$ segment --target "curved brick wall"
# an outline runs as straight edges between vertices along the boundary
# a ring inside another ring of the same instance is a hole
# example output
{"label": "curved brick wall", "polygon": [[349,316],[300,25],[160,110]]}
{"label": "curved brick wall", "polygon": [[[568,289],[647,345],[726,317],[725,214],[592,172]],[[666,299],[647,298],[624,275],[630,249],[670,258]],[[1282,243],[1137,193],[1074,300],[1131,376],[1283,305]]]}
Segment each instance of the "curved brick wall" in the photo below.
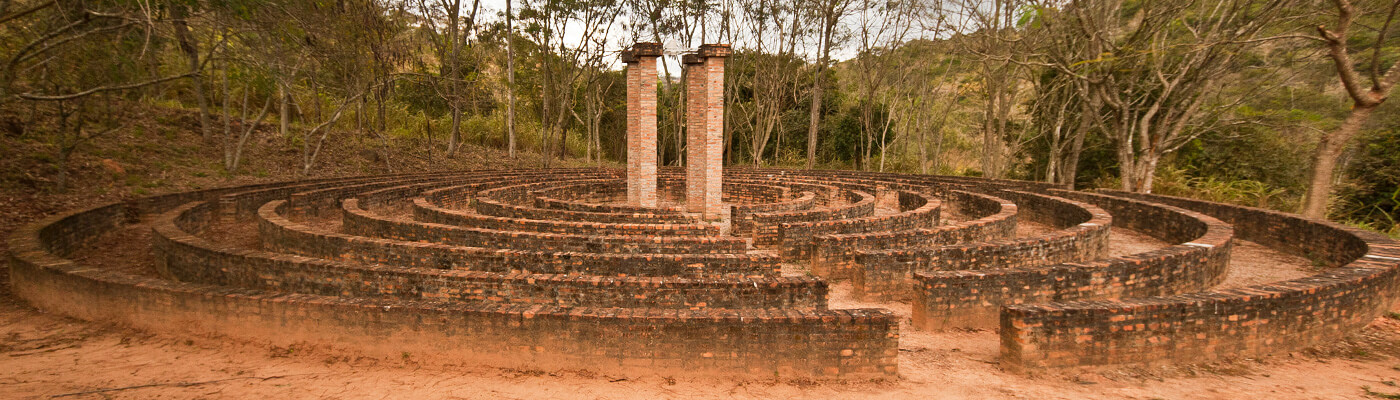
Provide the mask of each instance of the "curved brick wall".
{"label": "curved brick wall", "polygon": [[875,196],[863,191],[844,191],[848,204],[801,211],[795,211],[760,213],[751,214],[754,226],[753,235],[755,246],[778,246],[781,242],[782,228],[783,224],[814,222],[867,217],[873,215],[875,210]]}
{"label": "curved brick wall", "polygon": [[492,302],[512,304],[541,304],[564,307],[606,307],[692,309],[715,308],[783,308],[822,310],[826,308],[826,285],[822,281],[804,277],[770,277],[696,280],[679,277],[658,278],[505,273],[401,267],[390,265],[363,265],[244,249],[236,245],[218,244],[196,235],[210,225],[213,212],[209,203],[193,202],[161,215],[155,222],[153,246],[158,267],[162,274],[179,281],[320,295],[469,303]]}
{"label": "curved brick wall", "polygon": [[1336,266],[1314,276],[1275,283],[1235,289],[1161,297],[1136,298],[1129,301],[1076,302],[1011,306],[1003,311],[1001,320],[1003,365],[1014,370],[1160,362],[1200,362],[1226,356],[1261,356],[1332,342],[1368,324],[1396,300],[1400,282],[1400,244],[1379,234],[1280,212],[1155,195],[1120,194],[1154,202],[1178,206],[1211,215],[1232,225],[1238,237],[1282,248],[1309,253]]}
{"label": "curved brick wall", "polygon": [[1055,191],[1054,194],[1094,204],[1110,212],[1116,227],[1128,227],[1177,245],[1133,255],[1043,266],[969,271],[932,271],[916,273],[913,298],[913,326],[923,330],[940,330],[952,328],[994,329],[1000,326],[999,308],[1004,305],[1043,303],[1061,301],[1109,299],[1196,292],[1214,286],[1224,279],[1233,235],[1232,228],[1217,219],[1179,208],[1088,193]]}
{"label": "curved brick wall", "polygon": [[848,218],[822,221],[792,222],[779,224],[778,235],[779,248],[785,260],[809,260],[814,252],[814,237],[823,235],[860,234],[883,232],[896,232],[927,228],[938,226],[941,206],[941,202],[921,193],[906,191],[892,192],[898,197],[899,213],[884,215],[874,215],[858,218]]}
{"label": "curved brick wall", "polygon": [[413,199],[414,219],[425,222],[459,226],[501,230],[534,231],[532,232],[604,235],[668,235],[713,236],[719,234],[719,228],[710,225],[688,224],[641,224],[574,222],[495,217],[473,214],[444,208],[431,204],[424,196]]}
{"label": "curved brick wall", "polygon": [[[856,260],[861,251],[916,248],[934,245],[999,239],[1012,236],[1015,230],[1017,207],[1000,198],[962,191],[948,191],[944,195],[956,200],[953,204],[960,214],[968,216],[973,219],[955,224],[929,228],[850,234],[814,235],[810,267],[816,275],[832,279],[842,279],[851,278],[858,268]],[[887,276],[904,272],[892,270],[869,271]],[[863,286],[861,290],[883,292],[890,289],[877,289],[872,286]]]}
{"label": "curved brick wall", "polygon": [[577,273],[640,276],[675,276],[708,277],[736,275],[743,276],[770,276],[779,272],[779,258],[771,253],[753,252],[742,254],[627,254],[516,250],[471,247],[359,237],[331,232],[291,221],[279,214],[286,202],[278,200],[266,203],[259,211],[258,230],[263,248],[272,251],[321,258],[426,268],[457,269],[498,272],[549,273]]}
{"label": "curved brick wall", "polygon": [[897,350],[888,336],[898,334],[893,315],[878,310],[839,310],[795,314],[780,310],[739,310],[731,311],[573,308],[498,305],[478,306],[288,294],[153,279],[84,267],[46,251],[46,247],[71,248],[121,223],[128,211],[124,205],[116,204],[50,218],[15,232],[9,240],[14,256],[11,273],[15,294],[43,310],[84,319],[116,322],[142,329],[180,333],[215,334],[288,346],[311,339],[377,357],[398,357],[405,352],[492,366],[516,368],[585,368],[608,371],[683,373],[709,372],[769,375],[777,374],[819,376],[883,376],[894,373]]}
{"label": "curved brick wall", "polygon": [[[389,357],[408,352],[495,366],[529,368],[585,368],[609,371],[829,376],[886,376],[896,373],[897,322],[890,313],[877,310],[824,310],[824,284],[807,278],[777,278],[692,281],[671,277],[645,278],[549,279],[542,274],[525,278],[504,274],[380,266],[340,269],[350,264],[279,254],[248,263],[251,253],[202,242],[205,246],[188,246],[197,237],[178,228],[181,223],[196,231],[220,214],[218,204],[196,202],[240,192],[238,199],[275,198],[333,187],[302,184],[252,195],[237,189],[183,194],[97,208],[52,218],[13,234],[15,292],[40,308],[82,318],[115,321],[146,329],[218,334],[285,345],[306,340],[324,341],[365,354]],[[217,284],[152,279],[78,266],[60,256],[140,214],[164,211],[180,203],[189,205],[173,215],[157,239],[163,273]],[[425,292],[412,282],[428,275],[436,282],[448,277],[454,288],[495,295],[453,297],[454,291]],[[332,288],[323,284],[339,274],[377,274],[377,279]],[[409,195],[433,185],[425,183],[387,187],[387,183],[357,187]],[[554,302],[578,300],[622,304],[623,308],[559,307]],[[720,309],[713,304],[770,307],[763,309]],[[336,195],[308,202],[329,206]],[[498,302],[510,293],[521,303]]]}
{"label": "curved brick wall", "polygon": [[802,191],[799,196],[794,199],[770,203],[750,204],[737,204],[731,206],[731,231],[738,233],[752,233],[756,227],[752,215],[759,213],[772,213],[805,211],[810,210],[817,205],[817,195],[810,191]]}
{"label": "curved brick wall", "polygon": [[751,250],[750,241],[744,238],[717,236],[653,236],[643,237],[620,235],[579,235],[484,229],[429,223],[379,216],[360,207],[360,199],[351,198],[342,201],[342,232],[350,235],[406,241],[419,241],[471,247],[532,249],[549,249],[574,252],[635,254],[640,253],[673,254],[709,254],[742,253]]}
{"label": "curved brick wall", "polygon": [[1031,237],[899,249],[858,251],[856,259],[860,269],[853,276],[853,292],[860,297],[870,296],[885,299],[912,296],[909,273],[936,270],[979,270],[1030,267],[1060,262],[1086,261],[1100,258],[1107,254],[1109,229],[1113,221],[1108,213],[1092,205],[1060,198],[1024,192],[1002,191],[997,195],[1015,199],[1015,203],[1024,205],[1020,216],[1056,227],[1055,231]]}
{"label": "curved brick wall", "polygon": [[[634,212],[620,213],[547,209],[534,207],[534,190],[562,182],[579,182],[572,179],[562,179],[558,181],[507,186],[479,191],[473,204],[475,211],[481,215],[520,219],[572,221],[604,223],[641,224],[689,224],[699,221],[695,217],[673,213]],[[588,184],[607,184],[616,180],[581,180]],[[439,196],[453,197],[447,191],[460,189],[449,188],[436,191]],[[440,203],[435,205],[446,207],[450,205]]]}
{"label": "curved brick wall", "polygon": [[[542,210],[612,214],[685,215],[680,208],[616,208],[620,175],[615,170],[579,169],[535,171],[480,171],[323,179],[205,190],[151,197],[55,216],[12,233],[14,293],[43,310],[86,319],[113,321],[145,329],[222,335],[283,345],[307,341],[333,344],[361,354],[395,357],[405,351],[476,364],[517,368],[581,368],[610,371],[864,377],[897,374],[898,320],[884,310],[826,310],[826,284],[819,278],[777,276],[778,255],[753,249],[752,241],[704,224],[633,224],[483,216],[474,211],[482,198],[543,218],[573,215]],[[1400,296],[1400,247],[1385,237],[1276,212],[1150,195],[1068,192],[1040,183],[862,172],[737,169],[724,177],[731,208],[804,207],[765,214],[808,214],[809,219],[779,223],[848,227],[856,232],[814,232],[806,239],[774,234],[762,245],[776,248],[810,239],[812,268],[838,278],[846,265],[862,287],[880,270],[862,256],[905,247],[970,248],[1007,241],[1021,217],[1054,225],[1037,250],[1007,247],[1010,255],[961,252],[947,264],[985,270],[919,272],[914,326],[931,329],[959,326],[1000,327],[1004,368],[1016,370],[1157,362],[1196,362],[1220,356],[1253,356],[1325,343],[1362,327]],[[1225,291],[1207,291],[1223,277],[1235,236],[1310,256],[1335,266],[1312,277]],[[159,280],[76,263],[62,257],[139,218],[152,226]],[[1135,229],[1175,244],[1122,258],[1098,255],[1107,212],[1114,227]],[[935,217],[946,208],[964,222],[915,228],[877,222],[897,217],[875,213],[876,200],[900,195],[899,214]],[[663,167],[657,194],[680,200],[685,182]],[[205,233],[261,240],[264,249],[243,248],[202,237]],[[896,266],[882,281],[900,284],[913,277]],[[259,238],[235,228],[257,225]],[[808,257],[791,249],[788,262]],[[1053,264],[1057,256],[1082,260]]]}

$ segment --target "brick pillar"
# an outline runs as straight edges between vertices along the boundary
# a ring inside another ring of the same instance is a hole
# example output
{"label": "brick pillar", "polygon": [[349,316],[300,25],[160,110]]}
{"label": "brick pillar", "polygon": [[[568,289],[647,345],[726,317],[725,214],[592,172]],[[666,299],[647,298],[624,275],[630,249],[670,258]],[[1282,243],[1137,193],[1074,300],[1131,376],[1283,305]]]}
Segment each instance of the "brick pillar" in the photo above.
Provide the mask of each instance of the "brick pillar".
{"label": "brick pillar", "polygon": [[705,65],[705,59],[697,54],[687,54],[682,58],[685,65],[687,121],[686,138],[687,157],[686,168],[686,210],[695,213],[707,213],[707,195],[709,176],[707,150],[708,125],[707,112],[708,105],[706,101],[709,81],[707,77],[708,69]]}
{"label": "brick pillar", "polygon": [[705,110],[705,127],[703,137],[703,150],[698,163],[704,167],[704,214],[706,218],[716,218],[722,215],[723,138],[725,105],[724,94],[725,58],[729,56],[731,51],[729,45],[715,44],[707,44],[700,47],[699,56],[703,57],[706,83],[705,88],[706,95],[702,97]]}
{"label": "brick pillar", "polygon": [[628,149],[627,162],[628,204],[643,207],[657,207],[657,150],[657,97],[656,92],[657,70],[657,59],[662,53],[662,46],[658,43],[635,43],[630,50],[623,52],[622,59],[627,65],[627,141]]}

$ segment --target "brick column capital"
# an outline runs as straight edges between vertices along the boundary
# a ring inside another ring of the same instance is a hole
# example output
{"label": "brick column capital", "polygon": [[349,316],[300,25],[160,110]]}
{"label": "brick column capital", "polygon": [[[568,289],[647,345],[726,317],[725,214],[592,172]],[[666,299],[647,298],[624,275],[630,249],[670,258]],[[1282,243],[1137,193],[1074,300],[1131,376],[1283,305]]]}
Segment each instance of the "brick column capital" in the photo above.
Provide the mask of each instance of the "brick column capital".
{"label": "brick column capital", "polygon": [[705,58],[717,57],[718,58],[728,57],[733,53],[729,44],[704,44],[699,47],[698,55]]}
{"label": "brick column capital", "polygon": [[628,50],[638,57],[658,57],[663,55],[663,48],[661,43],[651,42],[637,42]]}

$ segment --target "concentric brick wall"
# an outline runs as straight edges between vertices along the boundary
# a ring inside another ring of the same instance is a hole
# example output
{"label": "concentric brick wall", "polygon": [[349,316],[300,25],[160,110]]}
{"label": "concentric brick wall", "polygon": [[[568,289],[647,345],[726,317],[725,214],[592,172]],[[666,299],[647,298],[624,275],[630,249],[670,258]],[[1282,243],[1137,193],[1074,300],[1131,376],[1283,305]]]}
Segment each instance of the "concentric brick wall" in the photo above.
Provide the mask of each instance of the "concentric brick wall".
{"label": "concentric brick wall", "polygon": [[[829,310],[827,278],[849,278],[866,298],[912,300],[915,329],[984,328],[1000,330],[1004,366],[1015,371],[1102,365],[1200,361],[1221,356],[1255,356],[1337,340],[1381,313],[1400,287],[1400,247],[1385,237],[1282,213],[1153,195],[1071,192],[1040,183],[862,172],[734,169],[722,183],[732,220],[713,224],[686,211],[683,170],[663,167],[656,176],[658,200],[683,202],[647,207],[630,204],[623,171],[593,169],[453,172],[324,179],[206,190],[145,198],[55,216],[12,233],[12,283],[16,295],[49,312],[178,333],[213,334],[272,343],[319,342],[362,354],[392,357],[408,352],[485,365],[536,368],[572,368],[677,374],[718,373],[756,376],[889,377],[898,373],[899,320],[886,310]],[[1237,237],[1323,260],[1333,266],[1310,278],[1215,292]],[[149,226],[158,279],[64,258],[135,222]],[[1106,258],[1103,245],[1109,231],[1129,229],[1157,237],[1169,245],[1136,254]],[[1020,221],[1046,223],[1052,231],[1013,238]],[[818,277],[779,273],[780,262],[809,267]],[[944,223],[943,212],[959,218]]]}

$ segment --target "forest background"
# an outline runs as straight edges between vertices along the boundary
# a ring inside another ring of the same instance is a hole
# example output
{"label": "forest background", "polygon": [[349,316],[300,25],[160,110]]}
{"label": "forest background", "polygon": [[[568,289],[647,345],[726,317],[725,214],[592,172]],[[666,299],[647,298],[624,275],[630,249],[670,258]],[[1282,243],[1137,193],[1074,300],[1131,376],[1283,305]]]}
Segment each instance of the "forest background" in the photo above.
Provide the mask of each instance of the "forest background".
{"label": "forest background", "polygon": [[1397,0],[485,0],[0,0],[0,202],[43,202],[74,193],[119,197],[250,180],[433,169],[615,165],[625,158],[625,81],[618,53],[636,41],[661,42],[667,47],[658,85],[659,158],[665,165],[684,165],[685,128],[679,54],[703,43],[732,43],[725,84],[724,160],[727,166],[847,169],[1038,180],[1085,188],[1110,188],[1203,198],[1329,218],[1400,237],[1400,111],[1386,99],[1400,75],[1400,38],[1395,38]]}

